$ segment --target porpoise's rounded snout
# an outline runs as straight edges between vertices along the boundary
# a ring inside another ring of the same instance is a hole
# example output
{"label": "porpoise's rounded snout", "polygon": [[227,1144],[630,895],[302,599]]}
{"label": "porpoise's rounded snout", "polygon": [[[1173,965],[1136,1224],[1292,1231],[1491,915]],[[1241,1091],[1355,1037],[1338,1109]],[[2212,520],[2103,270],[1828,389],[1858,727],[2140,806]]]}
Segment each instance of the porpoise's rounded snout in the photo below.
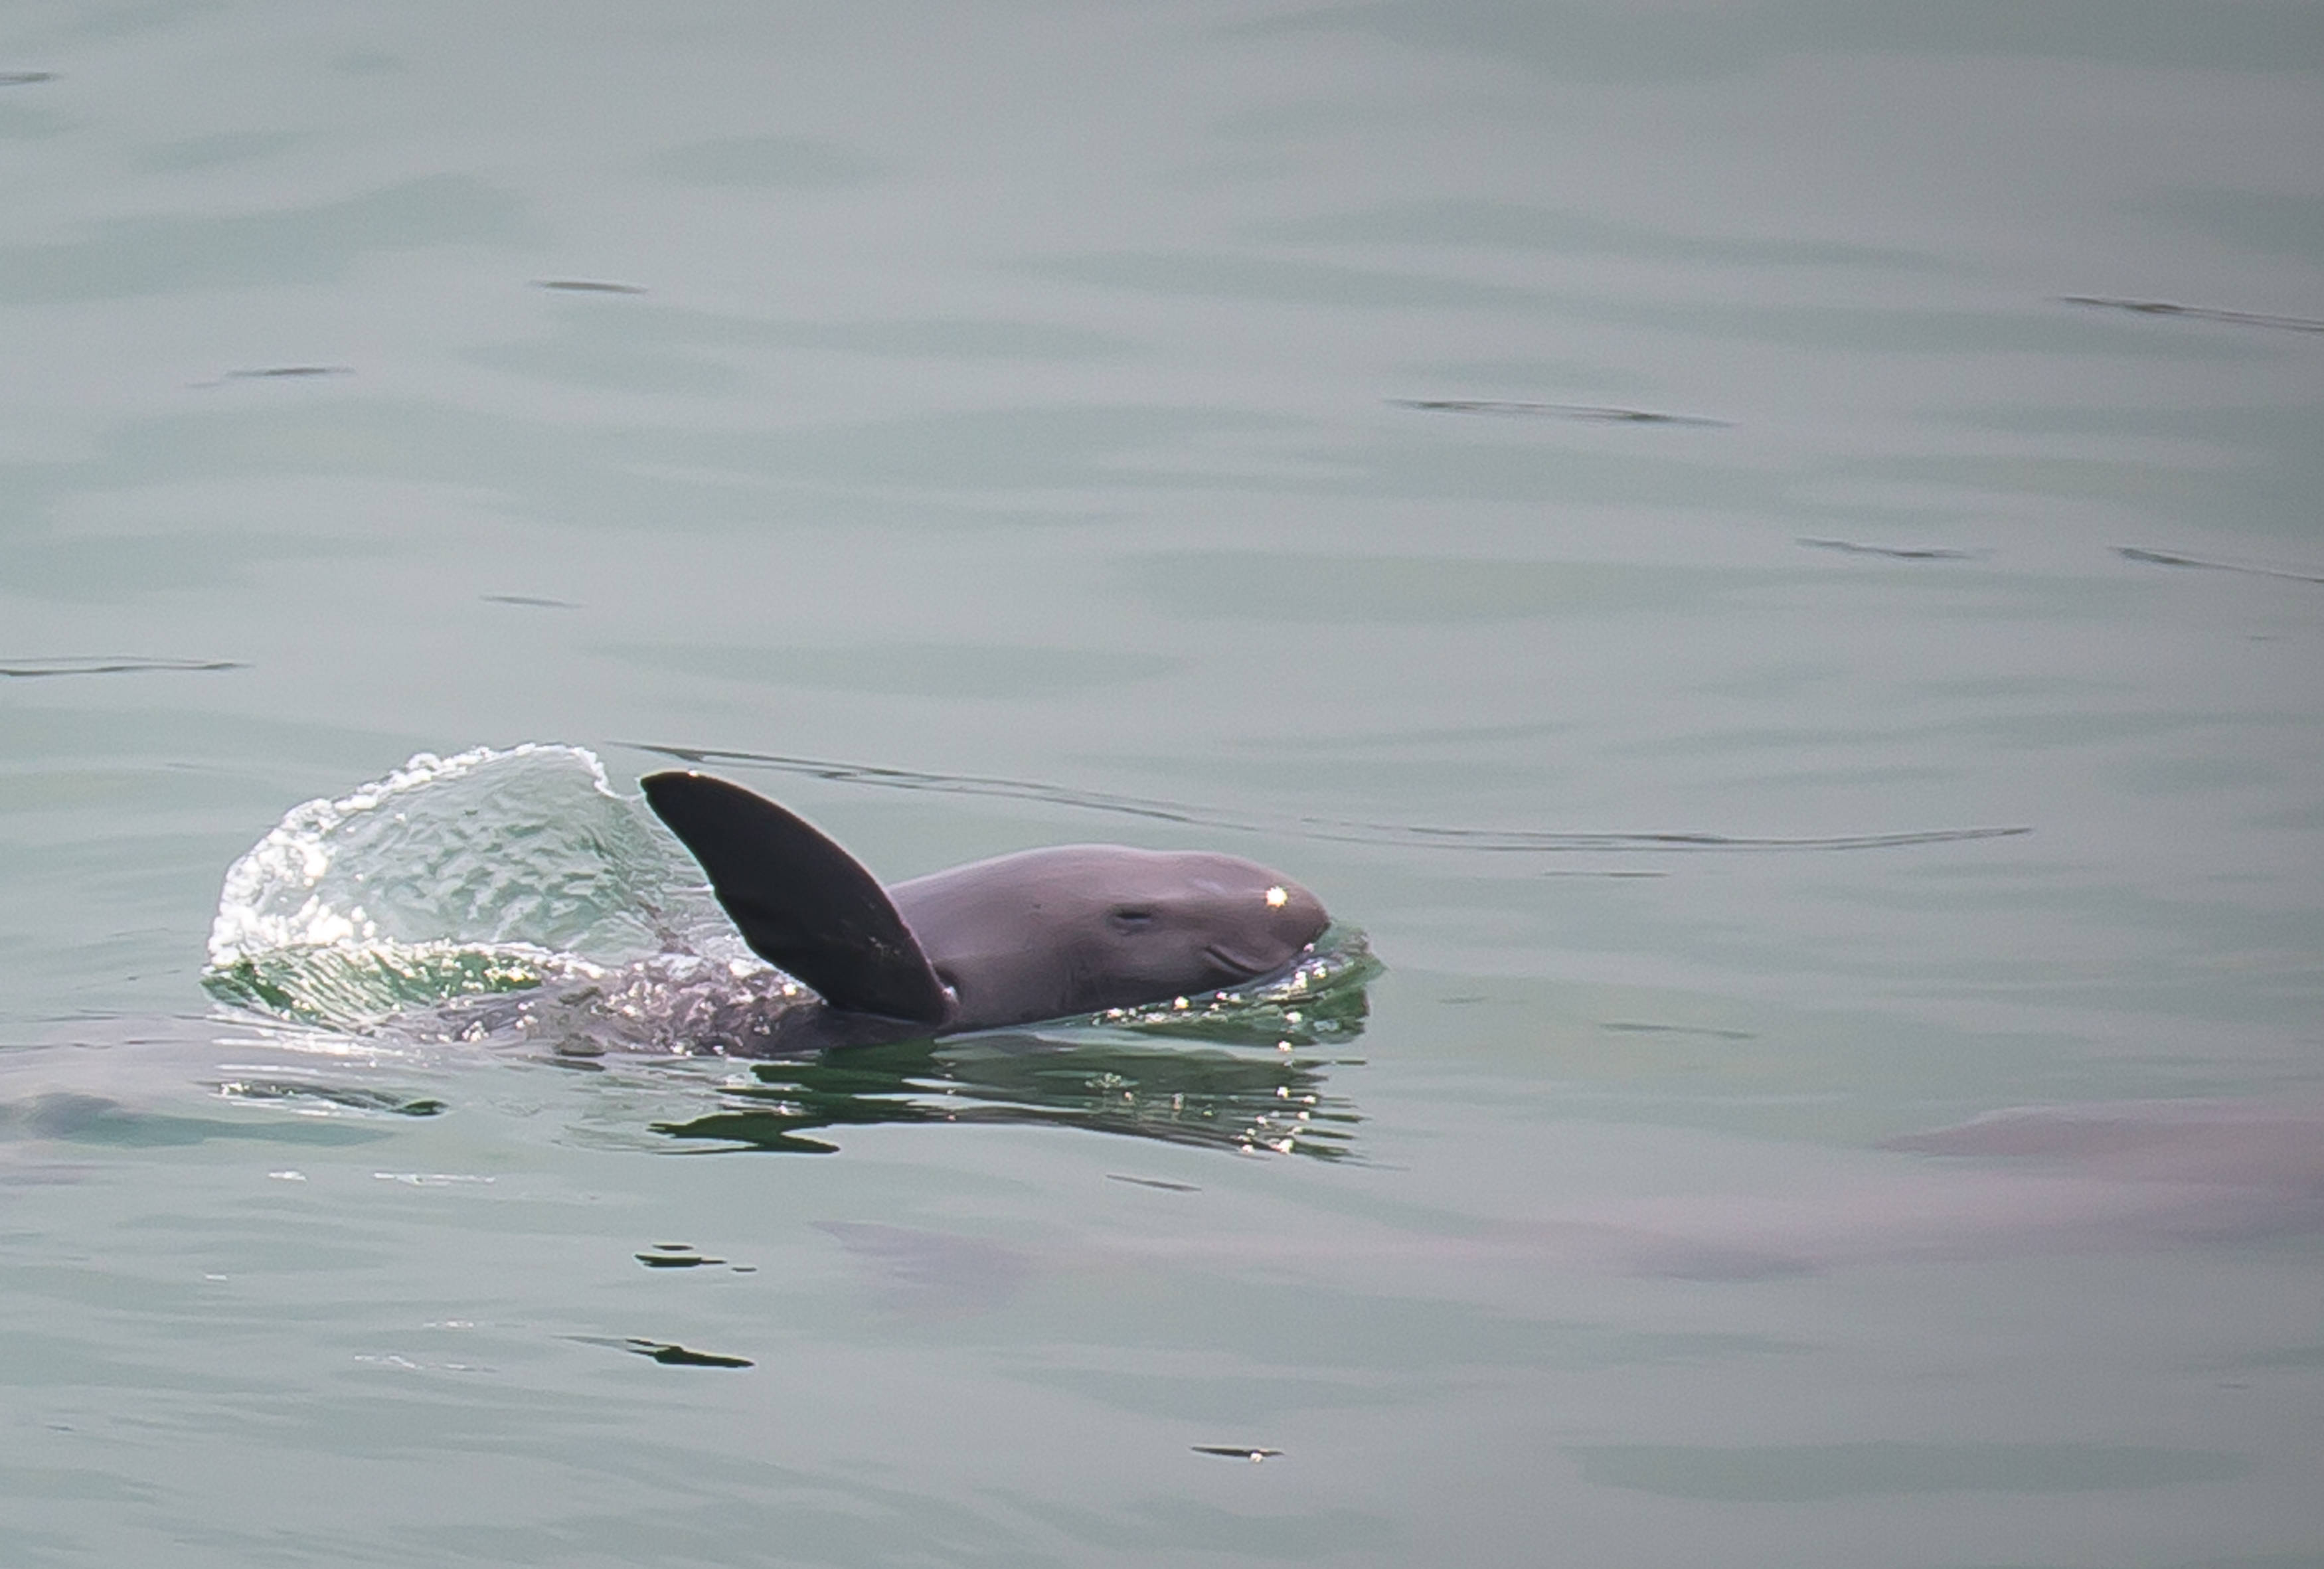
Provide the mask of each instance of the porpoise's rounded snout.
{"label": "porpoise's rounded snout", "polygon": [[1277,875],[1262,894],[1262,900],[1271,911],[1275,930],[1279,938],[1291,946],[1295,953],[1314,943],[1328,927],[1331,919],[1319,898],[1304,886]]}
{"label": "porpoise's rounded snout", "polygon": [[1202,901],[1210,938],[1203,951],[1231,983],[1268,974],[1292,963],[1323,934],[1331,920],[1321,900],[1310,890],[1271,869],[1235,857],[1203,854],[1189,858],[1204,863],[1190,881],[1203,886],[1209,897]]}

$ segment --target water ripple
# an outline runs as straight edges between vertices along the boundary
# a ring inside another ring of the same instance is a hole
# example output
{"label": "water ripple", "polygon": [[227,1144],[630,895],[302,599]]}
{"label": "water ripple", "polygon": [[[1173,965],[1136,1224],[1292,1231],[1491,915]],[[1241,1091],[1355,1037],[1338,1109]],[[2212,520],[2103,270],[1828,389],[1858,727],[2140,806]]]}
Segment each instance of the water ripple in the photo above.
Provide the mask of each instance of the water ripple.
{"label": "water ripple", "polygon": [[2116,553],[2126,560],[2158,566],[2221,571],[2312,584],[2324,584],[2324,574],[2214,560],[2135,547],[2116,547]]}
{"label": "water ripple", "polygon": [[162,671],[219,671],[249,668],[244,661],[120,656],[68,657],[32,656],[8,660],[0,664],[0,678],[33,678],[60,676],[134,673]]}
{"label": "water ripple", "polygon": [[1669,413],[1619,407],[1519,401],[1452,398],[1428,399],[1393,398],[1387,401],[1392,406],[1424,411],[1558,419],[1588,422],[1647,424],[1729,429],[1732,421],[1708,417]]}
{"label": "water ripple", "polygon": [[629,743],[644,751],[691,764],[752,767],[841,783],[974,797],[1018,799],[1197,826],[1294,835],[1321,841],[1521,854],[1665,851],[1821,851],[1892,848],[2015,836],[2031,833],[2030,826],[1996,826],[1813,836],[1737,835],[1697,831],[1586,832],[1541,829],[1500,829],[1392,824],[1306,815],[1234,814],[1200,806],[996,777],[937,773],[747,751]]}
{"label": "water ripple", "polygon": [[2061,303],[2119,310],[2141,315],[2171,317],[2308,333],[2324,333],[2324,319],[2183,305],[2167,301],[2083,296],[2061,296]]}

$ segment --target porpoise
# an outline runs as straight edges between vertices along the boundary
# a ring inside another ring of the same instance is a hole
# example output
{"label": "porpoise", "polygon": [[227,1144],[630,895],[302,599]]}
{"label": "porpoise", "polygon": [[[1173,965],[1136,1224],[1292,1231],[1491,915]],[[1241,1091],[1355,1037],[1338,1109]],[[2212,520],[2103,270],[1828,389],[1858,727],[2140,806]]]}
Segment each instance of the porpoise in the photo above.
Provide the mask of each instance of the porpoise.
{"label": "porpoise", "polygon": [[788,810],[736,784],[696,771],[661,771],[641,780],[648,803],[703,867],[714,894],[752,950],[816,992],[822,1007],[787,1010],[776,1023],[779,1049],[872,1044],[1028,1024],[1211,992],[1266,977],[1296,963],[1330,922],[1317,896],[1277,872],[1232,855],[1084,844],[1032,850],[964,865],[885,887],[836,843]]}

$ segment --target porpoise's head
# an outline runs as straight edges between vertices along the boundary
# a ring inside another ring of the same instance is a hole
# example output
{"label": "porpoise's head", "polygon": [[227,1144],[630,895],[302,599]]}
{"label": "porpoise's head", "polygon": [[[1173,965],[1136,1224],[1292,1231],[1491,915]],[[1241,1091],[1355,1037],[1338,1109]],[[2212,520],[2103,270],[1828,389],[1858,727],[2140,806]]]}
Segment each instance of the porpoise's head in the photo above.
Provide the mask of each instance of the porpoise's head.
{"label": "porpoise's head", "polygon": [[1330,919],[1317,897],[1280,873],[1238,857],[1201,852],[1158,852],[1105,845],[1076,845],[1026,852],[894,885],[889,892],[960,1006],[955,1029],[973,1029],[1152,1002],[1229,987],[1279,971],[1296,960],[1324,930]]}
{"label": "porpoise's head", "polygon": [[1316,896],[1278,872],[1240,858],[1214,854],[1143,852],[1120,869],[1126,873],[1104,890],[1103,908],[1093,921],[1094,946],[1105,955],[1104,971],[1125,990],[1135,989],[1147,998],[1225,987],[1271,974],[1286,966],[1322,934],[1329,919]]}

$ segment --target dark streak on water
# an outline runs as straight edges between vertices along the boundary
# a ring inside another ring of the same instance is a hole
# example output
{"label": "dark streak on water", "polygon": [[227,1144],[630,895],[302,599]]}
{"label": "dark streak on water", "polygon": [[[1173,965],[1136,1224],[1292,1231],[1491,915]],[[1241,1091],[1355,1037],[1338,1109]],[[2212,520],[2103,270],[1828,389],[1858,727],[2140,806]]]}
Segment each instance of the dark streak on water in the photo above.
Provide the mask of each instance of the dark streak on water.
{"label": "dark streak on water", "polygon": [[226,379],[300,379],[355,374],[353,366],[327,365],[292,365],[277,366],[237,369],[224,372]]}
{"label": "dark streak on water", "polygon": [[1589,832],[1515,829],[1505,830],[1387,824],[1307,816],[1233,817],[1208,808],[1150,798],[1078,790],[1045,783],[978,776],[948,775],[742,751],[625,743],[641,750],[695,765],[740,765],[852,784],[967,796],[1022,799],[1179,824],[1245,832],[1289,835],[1331,842],[1533,854],[1645,851],[1825,851],[1892,848],[2028,835],[2030,826],[2007,826],[1805,837],[1746,836],[1688,831]]}
{"label": "dark streak on water", "polygon": [[570,610],[581,608],[577,603],[549,597],[512,594],[485,594],[479,596],[483,602],[536,608]]}
{"label": "dark streak on water", "polygon": [[696,1252],[687,1244],[654,1244],[656,1251],[632,1255],[638,1261],[650,1269],[688,1269],[727,1263],[725,1260]]}
{"label": "dark streak on water", "polygon": [[623,295],[644,295],[648,291],[641,286],[613,281],[573,279],[536,280],[536,287],[553,291]]}
{"label": "dark streak on water", "polygon": [[2167,301],[2144,300],[2104,297],[2061,296],[2061,303],[2115,309],[2143,315],[2172,317],[2309,333],[2324,333],[2324,319],[2312,318],[2181,305]]}
{"label": "dark streak on water", "polygon": [[666,1365],[735,1369],[750,1368],[755,1365],[750,1359],[690,1350],[674,1343],[659,1343],[630,1336],[624,1348]]}
{"label": "dark streak on water", "polygon": [[2116,547],[2116,553],[2126,560],[2167,567],[2222,571],[2312,584],[2324,584],[2324,575],[2204,559],[2174,553],[2159,551],[2133,547]]}
{"label": "dark streak on water", "polygon": [[1630,1033],[1651,1033],[1707,1038],[1735,1041],[1745,1041],[1757,1038],[1755,1032],[1711,1027],[1701,1027],[1640,1021],[1600,1021],[1600,1028],[1609,1031]]}
{"label": "dark streak on water", "polygon": [[1931,547],[1894,547],[1867,544],[1834,539],[1802,537],[1795,541],[1802,546],[1846,553],[1875,556],[1904,560],[1959,560],[1978,558],[1983,552],[1950,548]]}
{"label": "dark streak on water", "polygon": [[1277,1449],[1250,1446],[1198,1444],[1190,1446],[1193,1452],[1203,1454],[1257,1463],[1279,1456],[1284,1453]]}
{"label": "dark streak on water", "polygon": [[0,87],[27,86],[56,80],[56,73],[42,70],[17,70],[0,72]]}
{"label": "dark streak on water", "polygon": [[1107,1173],[1107,1179],[1165,1191],[1190,1193],[1203,1191],[1197,1185],[1171,1180],[1114,1173]]}
{"label": "dark streak on water", "polygon": [[642,1337],[631,1336],[619,1338],[592,1335],[570,1335],[564,1338],[581,1343],[610,1347],[649,1358],[665,1365],[723,1368],[751,1368],[756,1364],[749,1359],[694,1351],[674,1343],[664,1343]]}
{"label": "dark streak on water", "polygon": [[1608,406],[1577,405],[1536,401],[1467,399],[1414,399],[1394,398],[1386,401],[1392,406],[1424,411],[1479,414],[1505,417],[1546,418],[1591,422],[1671,425],[1706,428],[1731,428],[1731,422],[1719,419]]}
{"label": "dark streak on water", "polygon": [[0,678],[33,678],[60,676],[134,673],[161,671],[219,671],[249,668],[243,661],[140,658],[123,656],[67,657],[35,657],[14,659],[0,664]]}

